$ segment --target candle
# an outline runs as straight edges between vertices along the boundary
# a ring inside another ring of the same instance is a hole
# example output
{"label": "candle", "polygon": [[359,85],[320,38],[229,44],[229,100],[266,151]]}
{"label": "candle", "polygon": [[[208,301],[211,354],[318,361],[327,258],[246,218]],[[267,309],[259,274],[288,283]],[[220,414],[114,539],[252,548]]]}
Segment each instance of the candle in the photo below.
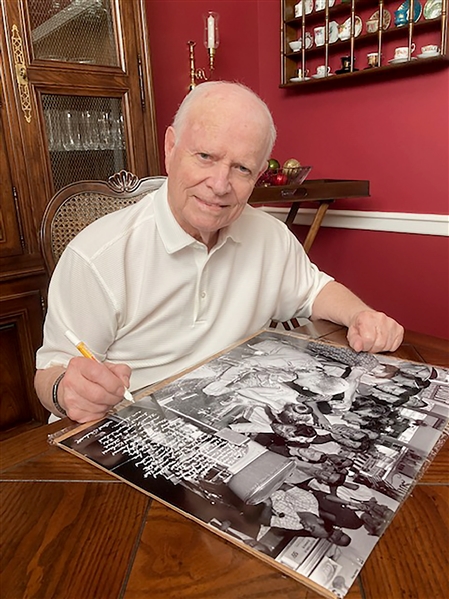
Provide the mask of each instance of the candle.
{"label": "candle", "polygon": [[215,20],[213,15],[209,15],[207,19],[207,48],[210,49],[214,49],[215,47]]}

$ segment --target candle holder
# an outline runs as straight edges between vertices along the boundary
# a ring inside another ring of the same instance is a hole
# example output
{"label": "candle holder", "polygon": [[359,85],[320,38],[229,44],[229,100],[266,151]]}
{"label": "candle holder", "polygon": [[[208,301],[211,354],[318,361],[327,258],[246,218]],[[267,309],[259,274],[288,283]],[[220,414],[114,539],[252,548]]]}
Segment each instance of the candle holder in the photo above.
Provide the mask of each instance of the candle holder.
{"label": "candle holder", "polygon": [[195,50],[196,42],[192,41],[187,42],[189,49],[190,79],[189,91],[195,88],[198,81],[207,81],[211,78],[214,68],[215,56],[216,50],[219,45],[219,38],[218,23],[219,15],[214,12],[209,12],[203,16],[204,24],[204,44],[207,50],[209,59],[209,66],[208,64],[209,73],[207,76],[205,68],[197,68],[195,62]]}

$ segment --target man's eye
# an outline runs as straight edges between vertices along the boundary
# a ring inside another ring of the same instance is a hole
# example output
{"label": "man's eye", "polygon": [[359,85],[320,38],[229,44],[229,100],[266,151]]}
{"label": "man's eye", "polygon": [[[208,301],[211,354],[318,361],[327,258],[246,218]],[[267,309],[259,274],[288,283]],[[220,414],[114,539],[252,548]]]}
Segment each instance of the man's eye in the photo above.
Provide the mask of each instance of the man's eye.
{"label": "man's eye", "polygon": [[249,174],[252,172],[248,168],[242,165],[239,165],[238,168],[238,170],[244,174]]}
{"label": "man's eye", "polygon": [[202,160],[208,160],[210,157],[210,155],[206,153],[201,152],[200,151],[199,156]]}

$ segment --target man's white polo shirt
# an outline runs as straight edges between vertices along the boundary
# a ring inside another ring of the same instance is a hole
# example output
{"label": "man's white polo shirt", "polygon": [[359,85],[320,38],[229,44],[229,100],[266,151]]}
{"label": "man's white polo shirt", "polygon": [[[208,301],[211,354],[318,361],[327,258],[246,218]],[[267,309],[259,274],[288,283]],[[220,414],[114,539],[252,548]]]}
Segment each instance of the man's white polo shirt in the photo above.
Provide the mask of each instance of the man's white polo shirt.
{"label": "man's white polo shirt", "polygon": [[66,364],[77,353],[64,336],[66,329],[71,330],[90,347],[99,359],[128,364],[132,368],[131,391],[175,374],[265,327],[271,319],[286,320],[294,316],[309,316],[316,296],[331,278],[317,269],[308,259],[301,245],[284,224],[262,211],[246,206],[238,220],[220,231],[218,242],[211,251],[184,231],[174,218],[167,201],[167,183],[134,205],[103,217],[86,228],[70,243],[57,265],[49,289],[49,310],[45,322],[43,347],[37,352],[37,369],[46,368],[55,364]]}

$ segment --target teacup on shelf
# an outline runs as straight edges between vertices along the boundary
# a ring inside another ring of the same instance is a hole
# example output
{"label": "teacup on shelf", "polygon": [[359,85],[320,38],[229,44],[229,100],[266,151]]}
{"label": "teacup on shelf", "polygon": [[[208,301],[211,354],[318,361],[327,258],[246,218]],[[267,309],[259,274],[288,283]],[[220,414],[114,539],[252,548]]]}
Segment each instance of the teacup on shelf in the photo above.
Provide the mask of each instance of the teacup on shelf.
{"label": "teacup on shelf", "polygon": [[[394,52],[394,60],[407,60],[409,57],[409,47],[407,46],[403,46],[401,47],[397,47]],[[415,44],[413,43],[412,42],[410,49],[410,55],[414,52],[415,48]]]}
{"label": "teacup on shelf", "polygon": [[367,33],[375,33],[378,31],[379,25],[379,20],[377,19],[370,19],[366,21],[366,29]]}
{"label": "teacup on shelf", "polygon": [[379,53],[377,52],[372,52],[367,54],[367,57],[368,67],[372,68],[373,67],[378,67],[379,65]]}
{"label": "teacup on shelf", "polygon": [[296,72],[296,77],[299,79],[303,79],[307,78],[309,74],[309,70],[307,69],[302,70],[302,68],[298,68]]}
{"label": "teacup on shelf", "polygon": [[434,44],[430,44],[422,47],[421,46],[421,50],[422,56],[428,55],[430,56],[434,56],[438,55],[440,51],[438,46]]}
{"label": "teacup on shelf", "polygon": [[323,65],[319,65],[316,69],[316,77],[324,77],[329,75],[331,71],[331,70],[330,66]]}

